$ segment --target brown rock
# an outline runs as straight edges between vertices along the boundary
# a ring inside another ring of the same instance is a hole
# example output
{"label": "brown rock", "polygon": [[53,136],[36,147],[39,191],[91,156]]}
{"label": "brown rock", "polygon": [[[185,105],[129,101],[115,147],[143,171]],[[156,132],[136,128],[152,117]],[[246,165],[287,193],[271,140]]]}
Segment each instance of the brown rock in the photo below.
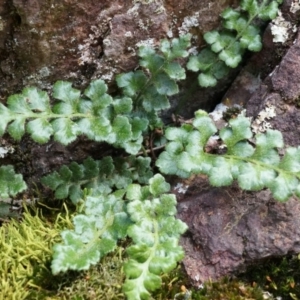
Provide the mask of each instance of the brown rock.
{"label": "brown rock", "polygon": [[293,44],[289,49],[280,63],[270,75],[265,80],[261,85],[258,93],[255,93],[250,99],[247,105],[247,109],[248,115],[256,116],[259,112],[267,103],[275,106],[277,116],[273,119],[269,121],[273,129],[276,129],[282,132],[286,145],[293,146],[299,146],[300,113],[299,111],[300,87],[299,83],[300,77],[300,36],[299,32]]}
{"label": "brown rock", "polygon": [[210,279],[215,280],[223,276],[235,274],[244,270],[247,265],[256,263],[269,256],[281,256],[292,253],[298,253],[300,249],[300,202],[296,199],[291,199],[285,203],[280,203],[272,199],[270,192],[266,190],[256,193],[244,192],[235,185],[224,188],[210,188],[206,178],[200,176],[187,183],[182,183],[189,186],[184,196],[177,193],[179,199],[178,212],[178,217],[189,225],[188,231],[181,240],[186,254],[183,264],[187,273],[192,281],[196,286]]}
{"label": "brown rock", "polygon": [[182,0],[178,2],[157,0],[149,1],[138,0],[118,1],[96,1],[89,0],[81,2],[70,0],[59,1],[31,0],[26,1],[18,0],[9,1],[5,0],[0,2],[0,93],[3,97],[18,91],[26,85],[33,85],[48,89],[57,80],[69,80],[79,87],[84,87],[91,78],[102,78],[110,82],[118,72],[133,70],[137,65],[136,51],[138,43],[147,41],[156,44],[161,38],[174,36],[191,31],[196,36],[202,36],[202,33],[218,26],[220,13],[226,6],[234,4],[236,0],[218,1],[198,1]]}

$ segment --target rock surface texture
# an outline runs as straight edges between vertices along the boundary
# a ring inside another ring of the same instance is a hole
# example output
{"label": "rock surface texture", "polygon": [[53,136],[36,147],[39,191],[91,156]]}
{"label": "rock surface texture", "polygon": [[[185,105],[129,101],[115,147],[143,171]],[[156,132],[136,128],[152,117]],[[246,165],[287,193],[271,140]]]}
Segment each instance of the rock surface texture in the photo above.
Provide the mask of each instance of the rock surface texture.
{"label": "rock surface texture", "polygon": [[247,265],[258,263],[268,257],[277,257],[292,253],[300,253],[300,203],[298,199],[291,199],[285,203],[280,203],[272,199],[269,191],[264,191],[253,193],[241,191],[237,186],[222,188],[211,188],[205,178],[198,177],[189,182],[182,183],[189,186],[184,196],[177,194],[179,199],[178,212],[178,217],[186,222],[190,228],[181,241],[186,254],[183,264],[187,273],[196,287],[208,279],[216,280],[222,276],[235,274],[245,270]]}
{"label": "rock surface texture", "polygon": [[156,45],[159,40],[165,37],[174,37],[191,31],[198,39],[194,45],[200,45],[203,41],[201,37],[205,32],[217,27],[220,21],[219,14],[225,7],[236,4],[237,0],[193,1],[189,0],[169,1],[156,0],[148,1],[141,0],[115,1],[96,1],[88,0],[84,1],[66,0],[61,1],[35,0],[2,0],[0,4],[0,94],[2,98],[21,89],[28,84],[48,89],[56,80],[70,80],[78,87],[84,87],[93,78],[102,78],[109,83],[117,73],[133,70],[137,65],[136,52],[138,45],[145,43]]}

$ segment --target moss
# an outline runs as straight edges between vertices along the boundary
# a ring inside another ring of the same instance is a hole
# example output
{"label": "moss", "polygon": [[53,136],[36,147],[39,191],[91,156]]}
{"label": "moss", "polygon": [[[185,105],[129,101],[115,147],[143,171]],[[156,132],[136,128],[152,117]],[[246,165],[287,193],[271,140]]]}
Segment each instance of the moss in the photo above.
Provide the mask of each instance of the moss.
{"label": "moss", "polygon": [[1,254],[0,269],[1,278],[0,285],[0,299],[16,299],[20,300],[29,298],[32,289],[40,289],[40,286],[46,282],[51,276],[49,265],[52,253],[51,250],[52,245],[60,239],[59,233],[63,228],[72,226],[67,212],[63,217],[62,213],[58,215],[54,224],[49,224],[42,216],[40,211],[36,211],[33,216],[26,208],[22,221],[12,220],[8,223],[5,223],[0,229],[1,240],[0,241],[0,250]]}
{"label": "moss", "polygon": [[300,97],[299,97],[297,98],[296,98],[294,102],[296,107],[299,108],[300,108]]}
{"label": "moss", "polygon": [[233,106],[235,107],[230,107],[224,112],[223,113],[223,119],[227,122],[231,119],[235,118],[241,113],[243,108],[241,107]]}
{"label": "moss", "polygon": [[72,228],[69,211],[65,208],[65,212],[57,215],[53,217],[53,211],[43,209],[47,214],[47,219],[43,215],[42,210],[36,210],[32,213],[26,208],[21,222],[14,220],[4,224],[0,229],[1,240],[0,245],[1,258],[0,265],[0,300],[9,299],[23,300],[24,299],[85,299],[125,299],[120,289],[124,279],[124,275],[122,271],[123,257],[123,247],[119,246],[117,250],[112,254],[107,256],[97,265],[84,272],[69,272],[56,276],[52,275],[50,267],[52,256],[52,246],[56,243],[60,242],[60,233],[64,228]]}
{"label": "moss", "polygon": [[205,283],[203,289],[199,291],[195,291],[193,294],[193,299],[198,300],[208,300],[212,299],[217,300],[246,300],[244,299],[253,300],[261,300],[265,299],[262,290],[257,286],[252,287],[251,285],[243,283],[244,282],[234,279],[231,280],[226,277],[217,282],[209,282]]}
{"label": "moss", "polygon": [[273,258],[267,259],[264,263],[249,267],[245,273],[239,277],[245,282],[247,282],[261,286],[265,290],[274,295],[274,297],[281,297],[282,300],[288,300],[292,299],[296,300],[300,299],[300,256],[293,255],[295,256],[288,256],[281,258]]}
{"label": "moss", "polygon": [[78,300],[82,299],[86,300],[99,299],[104,300],[121,299],[125,299],[121,289],[122,284],[124,279],[124,275],[122,271],[123,257],[122,259],[123,248],[119,246],[118,250],[102,259],[100,263],[92,267],[88,271],[80,272],[69,272],[59,276],[55,276],[55,280],[52,286],[45,287],[44,285],[43,290],[35,290],[31,292],[31,299],[45,299],[46,295],[48,300],[65,299],[74,299]]}

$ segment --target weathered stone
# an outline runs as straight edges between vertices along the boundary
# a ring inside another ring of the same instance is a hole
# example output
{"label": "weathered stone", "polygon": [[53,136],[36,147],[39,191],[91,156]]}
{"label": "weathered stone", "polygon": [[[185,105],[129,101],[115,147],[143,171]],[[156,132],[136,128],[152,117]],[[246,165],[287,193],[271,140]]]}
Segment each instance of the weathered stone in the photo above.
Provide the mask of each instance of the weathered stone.
{"label": "weathered stone", "polygon": [[[239,2],[234,0],[195,1],[191,0],[115,1],[34,0],[8,0],[0,2],[0,100],[4,101],[7,95],[14,93],[29,84],[48,89],[57,79],[72,80],[77,87],[83,88],[91,78],[102,78],[110,82],[118,72],[133,70],[137,65],[136,51],[138,43],[157,43],[163,37],[174,37],[190,31],[194,36],[193,44],[198,47],[203,43],[202,34],[218,26],[220,12],[229,5],[235,5]],[[187,254],[183,264],[195,284],[243,269],[247,264],[271,255],[283,255],[290,252],[299,252],[299,202],[293,199],[285,203],[274,202],[267,191],[252,193],[243,192],[235,186],[227,188],[211,188],[204,178],[197,177],[190,185],[184,199],[179,198],[178,216],[189,224],[189,231],[181,240]],[[238,79],[243,85],[241,89],[235,88],[239,93],[226,94],[231,99],[246,102],[247,98],[252,97],[248,103],[248,112],[256,116],[267,101],[271,101],[276,107],[278,117],[271,122],[273,126],[283,132],[286,143],[290,145],[298,145],[300,128],[299,110],[295,105],[299,96],[299,36],[272,77],[268,76],[285,48],[275,48],[269,31],[267,31],[264,40],[265,47],[262,52],[252,57],[252,66],[246,70],[250,76]],[[88,154],[95,151],[104,155],[106,150],[93,143],[86,149],[75,145],[62,149],[55,142],[42,146],[36,146],[29,150],[34,159],[32,163],[35,178],[74,159],[80,161]],[[183,86],[185,91],[172,101],[179,105],[179,113],[190,117],[196,109],[212,107],[217,97],[221,98],[231,79],[226,79],[220,83],[217,89],[198,89],[196,74],[189,74],[188,84]],[[253,82],[259,83],[259,73],[262,81],[257,88],[253,89]],[[291,0],[287,0],[284,5],[290,4]],[[242,92],[243,86],[247,92]]]}
{"label": "weathered stone", "polygon": [[[272,34],[270,23],[264,32],[262,40],[263,42],[263,49],[257,53],[253,53],[245,66],[238,75],[222,99],[223,101],[229,99],[231,105],[236,104],[242,105],[245,107],[252,96],[258,98],[255,106],[247,106],[248,116],[254,116],[262,109],[260,99],[265,96],[264,82],[266,78],[270,78],[270,74],[274,71],[281,62],[282,59],[290,61],[290,66],[294,64],[293,68],[297,69],[297,64],[299,64],[299,59],[297,59],[297,54],[294,53],[294,62],[290,57],[291,54],[285,56],[285,54],[293,44],[297,36],[297,30],[295,30],[299,17],[300,10],[293,13],[290,12],[292,0],[285,0],[280,8],[283,18],[289,21],[290,25],[290,28],[288,32],[289,38],[285,43],[278,43],[274,42],[274,37]],[[289,66],[285,63],[286,76],[281,77],[283,78],[289,78]],[[292,93],[292,90],[299,86],[296,78],[291,80],[297,82],[289,93]],[[275,81],[274,84],[279,90],[282,83],[278,82],[278,85]],[[277,80],[275,75],[273,81]],[[252,111],[253,107],[257,112]]]}
{"label": "weathered stone", "polygon": [[279,65],[275,69],[262,83],[259,89],[259,92],[254,94],[250,99],[247,105],[247,109],[248,115],[256,116],[267,103],[275,106],[277,117],[269,121],[273,128],[282,132],[286,144],[290,146],[298,146],[300,138],[300,114],[299,110],[300,88],[299,82],[300,78],[300,66],[299,62],[300,52],[300,36],[299,32],[293,44],[289,49]]}
{"label": "weathered stone", "polygon": [[[137,64],[136,50],[138,45],[142,43],[151,43],[156,45],[161,38],[167,37],[171,38],[189,32],[193,32],[195,47],[203,43],[202,34],[207,31],[217,27],[220,21],[219,13],[227,6],[237,4],[237,0],[193,1],[189,0],[171,1],[154,0],[150,1],[137,0],[129,1],[101,1],[95,2],[91,0],[80,2],[72,0],[56,1],[38,0],[7,0],[0,3],[0,93],[3,99],[8,95],[18,91],[27,85],[33,85],[43,88],[49,89],[56,80],[71,80],[77,87],[84,88],[92,78],[103,78],[109,83],[116,74],[136,68]],[[211,93],[202,101],[207,102]]]}
{"label": "weathered stone", "polygon": [[188,189],[184,195],[175,190],[179,199],[178,212],[178,217],[189,225],[188,231],[181,241],[186,253],[183,264],[187,273],[195,286],[210,279],[215,280],[223,276],[235,274],[244,270],[247,265],[256,263],[267,257],[280,256],[300,252],[300,201],[293,198],[285,203],[281,203],[272,199],[268,190],[252,193],[243,191],[235,185],[224,188],[211,188],[206,178],[199,176],[188,182],[180,182],[184,185],[188,185]]}

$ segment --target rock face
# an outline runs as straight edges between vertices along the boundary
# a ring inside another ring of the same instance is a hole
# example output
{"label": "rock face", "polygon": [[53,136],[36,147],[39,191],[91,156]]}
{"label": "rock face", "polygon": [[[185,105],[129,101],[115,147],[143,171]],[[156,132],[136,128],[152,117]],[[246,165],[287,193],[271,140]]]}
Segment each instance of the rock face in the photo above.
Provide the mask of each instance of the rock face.
{"label": "rock face", "polygon": [[249,115],[256,116],[265,106],[269,104],[276,107],[276,117],[269,122],[273,128],[282,132],[286,146],[298,146],[300,138],[300,114],[299,110],[300,88],[300,34],[299,32],[293,44],[289,49],[279,65],[275,69],[261,84],[257,92],[249,100],[247,104],[247,111]]}
{"label": "rock face", "polygon": [[[165,37],[174,37],[191,31],[196,37],[202,37],[203,33],[217,27],[220,21],[219,14],[225,7],[236,4],[237,0],[193,1],[189,0],[171,1],[154,0],[102,1],[96,1],[88,0],[79,2],[74,0],[53,1],[43,0],[2,0],[0,4],[0,93],[3,99],[8,95],[16,92],[27,85],[33,85],[43,88],[48,88],[57,80],[70,80],[78,87],[84,87],[91,78],[102,78],[109,82],[113,79],[115,74],[134,69],[137,65],[136,49],[139,44],[144,43],[156,44],[161,39]],[[194,45],[200,45],[203,39],[199,38]]]}
{"label": "rock face", "polygon": [[[137,65],[136,51],[139,44],[146,43],[155,45],[163,38],[170,38],[190,32],[194,35],[193,44],[198,47],[203,43],[202,34],[219,26],[220,19],[219,14],[225,7],[237,5],[238,0],[205,0],[201,1],[183,0],[176,1],[170,0],[121,0],[111,1],[105,0],[97,1],[87,0],[83,1],[67,0],[1,0],[0,5],[0,101],[5,103],[8,95],[16,93],[29,84],[49,91],[56,80],[67,80],[73,82],[75,87],[83,89],[94,78],[102,78],[109,84],[114,92],[113,80],[114,76],[119,73],[133,70]],[[81,143],[80,148],[73,144],[66,149],[55,143],[39,146],[28,146],[27,139],[20,141],[21,157],[30,152],[28,156],[36,158],[32,161],[32,168],[35,176],[39,177],[62,164],[70,163],[71,158],[79,162],[84,158],[84,154],[89,154],[97,152],[106,155],[102,145],[94,144],[87,147],[87,142]],[[220,84],[219,90],[204,92],[199,88],[194,75],[196,91],[183,99],[183,111],[187,111],[187,102],[191,103],[188,114],[192,116],[194,111],[205,104],[209,106],[213,95],[218,95],[227,88],[225,84]],[[174,104],[178,103],[180,97],[173,100]],[[25,170],[30,168],[21,168],[23,175]]]}
{"label": "rock face", "polygon": [[186,271],[195,286],[209,279],[215,280],[223,276],[243,271],[247,265],[257,263],[268,257],[282,256],[287,254],[300,252],[300,203],[298,199],[291,199],[285,203],[280,203],[272,199],[269,191],[263,191],[256,193],[243,192],[236,186],[221,188],[211,188],[205,178],[198,177],[186,183],[189,187],[184,196],[179,195],[178,216],[181,220],[185,221],[190,228],[181,241],[185,250],[186,256],[183,263]]}
{"label": "rock face", "polygon": [[[197,177],[187,182],[179,182],[189,187],[184,196],[175,191],[179,198],[178,216],[189,225],[189,231],[182,239],[182,244],[186,252],[186,257],[183,263],[188,274],[196,286],[202,282],[209,279],[215,280],[223,276],[243,271],[247,265],[261,262],[265,257],[277,257],[300,252],[300,231],[299,227],[300,207],[299,199],[293,198],[283,204],[273,199],[269,191],[265,190],[255,193],[243,191],[236,186],[221,188],[211,188],[205,178]],[[300,112],[299,108],[300,90],[300,33],[291,34],[292,38],[286,41],[286,45],[274,44],[268,29],[264,37],[266,47],[262,52],[254,56],[242,71],[225,96],[232,99],[232,103],[241,104],[245,106],[248,116],[256,117],[264,108],[271,105],[275,107],[276,117],[266,120],[273,129],[277,129],[283,133],[284,141],[287,146],[298,146],[300,138]],[[282,9],[284,13],[289,12],[289,18],[295,20],[296,16],[289,10],[292,1],[286,1]],[[261,77],[255,76],[253,70],[257,70],[257,66],[261,66]],[[284,49],[288,49],[279,62],[279,53],[283,53]],[[274,69],[269,69],[271,61]],[[278,66],[273,66],[277,59]]]}

